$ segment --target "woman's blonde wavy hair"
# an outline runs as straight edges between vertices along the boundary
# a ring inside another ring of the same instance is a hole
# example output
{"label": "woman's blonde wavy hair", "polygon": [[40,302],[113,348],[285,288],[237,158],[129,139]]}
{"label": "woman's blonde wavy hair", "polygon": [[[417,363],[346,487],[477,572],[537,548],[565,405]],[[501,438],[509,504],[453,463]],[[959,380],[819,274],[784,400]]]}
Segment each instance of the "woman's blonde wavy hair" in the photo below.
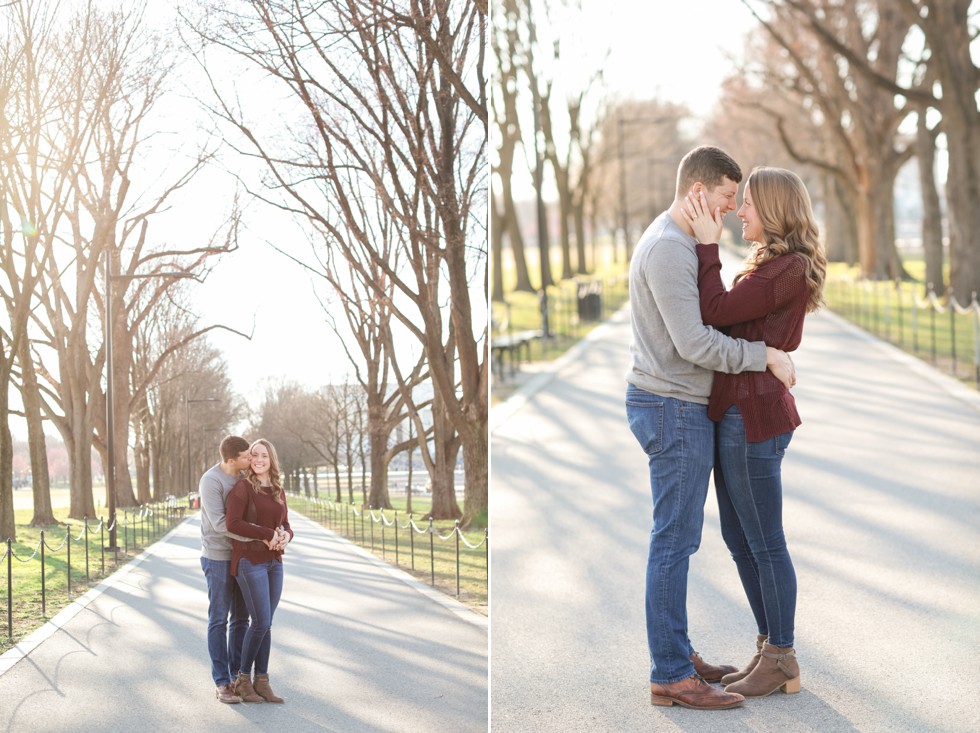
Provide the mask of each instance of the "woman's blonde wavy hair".
{"label": "woman's blonde wavy hair", "polygon": [[[263,437],[254,441],[249,447],[249,453],[258,444],[265,446],[268,451],[270,459],[270,464],[269,475],[272,485],[272,494],[274,499],[281,504],[283,503],[283,488],[281,482],[281,471],[276,450],[272,444]],[[247,470],[246,477],[250,482],[256,494],[261,493],[262,487],[259,479],[250,466]]]}
{"label": "woman's blonde wavy hair", "polygon": [[760,265],[779,256],[791,254],[801,257],[805,264],[805,279],[810,288],[806,311],[813,312],[823,304],[823,287],[826,276],[827,261],[819,237],[819,230],[814,217],[810,197],[804,184],[798,175],[786,169],[767,167],[755,167],[746,182],[763,228],[764,242],[758,242],[746,259],[741,270],[735,279],[736,283]]}

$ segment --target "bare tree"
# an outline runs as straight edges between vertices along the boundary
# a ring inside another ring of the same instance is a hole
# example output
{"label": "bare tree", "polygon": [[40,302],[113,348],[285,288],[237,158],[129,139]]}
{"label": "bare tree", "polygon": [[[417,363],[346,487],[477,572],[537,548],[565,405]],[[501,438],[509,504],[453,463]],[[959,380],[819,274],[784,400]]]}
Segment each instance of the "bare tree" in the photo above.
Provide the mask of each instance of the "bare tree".
{"label": "bare tree", "polygon": [[[219,115],[236,127],[270,173],[269,190],[262,198],[305,218],[356,271],[358,282],[371,283],[377,299],[388,299],[386,287],[393,286],[392,313],[423,348],[434,389],[443,397],[451,424],[462,440],[466,475],[464,521],[482,512],[487,500],[487,401],[488,371],[485,314],[486,253],[484,219],[486,195],[485,127],[449,76],[438,72],[447,58],[470,86],[475,58],[482,58],[484,21],[476,5],[462,2],[411,3],[412,27],[408,27],[392,12],[393,4],[379,0],[348,0],[331,4],[282,3],[246,2],[249,13],[214,11],[210,25],[203,21],[194,24],[212,45],[222,46],[255,64],[288,90],[301,106],[291,124],[302,128],[288,151],[277,151],[275,136],[256,134],[228,92],[215,87]],[[365,212],[373,219],[378,205],[395,226],[383,230],[400,252],[397,269],[384,255]],[[384,279],[370,276],[376,269]]]}
{"label": "bare tree", "polygon": [[[52,167],[41,151],[45,133],[41,120],[54,110],[48,89],[44,86],[44,68],[58,59],[59,49],[52,35],[53,19],[43,6],[30,2],[12,2],[0,8],[0,17],[4,24],[0,55],[0,249],[0,303],[5,311],[0,327],[0,537],[15,538],[11,469],[13,454],[9,420],[9,386],[15,374],[15,360],[21,361],[21,393],[32,386],[35,378],[32,368],[23,366],[29,353],[28,329],[31,310],[36,307],[35,292],[51,252],[50,239],[65,211],[60,201],[46,198],[42,184]],[[24,398],[34,482],[35,510],[33,524],[48,524],[53,522],[47,478],[45,451],[39,406],[28,391]]]}
{"label": "bare tree", "polygon": [[[131,383],[134,387],[131,399],[133,441],[132,449],[136,464],[137,498],[140,503],[161,498],[170,493],[183,494],[196,489],[200,469],[218,456],[217,446],[222,433],[245,416],[245,404],[233,391],[224,358],[201,334],[193,314],[181,297],[186,289],[180,288],[155,302],[148,318],[137,331],[134,343]],[[198,426],[201,439],[194,440],[192,426]]]}
{"label": "bare tree", "polygon": [[[60,29],[58,59],[40,74],[57,113],[46,120],[38,154],[51,162],[52,175],[40,181],[46,195],[66,207],[65,224],[51,231],[49,246],[54,254],[43,261],[44,275],[37,290],[44,307],[34,310],[34,353],[45,411],[69,447],[72,463],[71,517],[93,516],[90,459],[93,444],[107,461],[108,449],[102,374],[110,368],[118,391],[114,406],[115,474],[119,477],[115,499],[120,507],[135,504],[128,465],[128,442],[131,409],[147,385],[131,385],[133,341],[142,324],[179,277],[201,274],[209,258],[235,248],[235,214],[231,214],[227,228],[208,241],[199,240],[162,246],[150,234],[151,222],[212,158],[208,151],[199,152],[176,174],[165,172],[160,179],[171,181],[138,188],[140,157],[149,151],[154,131],[147,129],[152,111],[165,94],[171,55],[163,42],[144,27],[140,9],[104,13],[89,5]],[[105,324],[108,291],[112,291],[113,362],[107,365],[104,334],[94,328],[96,315]],[[199,328],[189,339],[199,336],[211,327]],[[188,341],[170,345],[172,354]],[[91,342],[103,335],[99,349]]]}
{"label": "bare tree", "polygon": [[[583,148],[583,142],[590,142],[602,116],[589,116],[586,111],[594,107],[601,110],[602,104],[585,104],[602,93],[602,70],[610,49],[595,48],[593,44],[581,42],[585,39],[571,37],[566,34],[538,44],[554,50],[548,66],[555,71],[547,72],[539,68],[528,68],[529,80],[533,90],[542,85],[537,94],[540,106],[536,134],[541,136],[543,156],[550,164],[558,196],[559,243],[561,255],[562,279],[571,278],[576,272],[585,274],[584,249],[584,227],[575,225],[582,220],[576,213],[576,208],[581,206],[590,181],[589,153]],[[552,14],[582,12],[581,0],[564,0],[556,6],[545,4],[543,17],[528,15],[528,23],[545,28],[555,27],[550,18]],[[595,64],[582,78],[574,78],[564,67],[565,55],[582,55],[583,46],[596,56]],[[573,229],[579,237],[576,246],[577,262],[573,269],[571,243]]]}
{"label": "bare tree", "polygon": [[628,251],[639,232],[669,204],[674,194],[674,172],[682,156],[693,144],[683,125],[683,121],[689,114],[685,107],[656,100],[623,100],[608,107],[597,128],[594,156],[597,167],[594,186],[599,194],[595,201],[596,215],[612,231],[619,229],[625,233],[623,254],[628,260]]}
{"label": "bare tree", "polygon": [[941,127],[929,127],[925,109],[919,109],[915,145],[920,187],[923,203],[922,242],[925,264],[924,286],[927,290],[931,286],[938,292],[945,291],[946,286],[943,263],[942,212],[936,182],[935,167],[936,139]]}
{"label": "bare tree", "polygon": [[[894,182],[900,168],[914,153],[913,140],[897,132],[913,109],[861,75],[856,74],[823,35],[813,33],[805,16],[818,7],[848,45],[864,57],[870,57],[877,74],[897,78],[903,43],[910,26],[898,13],[877,12],[865,5],[863,14],[840,6],[828,6],[820,0],[803,0],[786,4],[770,1],[771,18],[762,18],[749,0],[743,0],[757,18],[782,54],[773,54],[771,44],[764,44],[756,53],[763,62],[765,89],[781,91],[797,101],[779,106],[772,104],[767,93],[755,93],[752,108],[773,118],[780,140],[796,161],[817,167],[838,178],[855,200],[859,257],[862,273],[868,277],[907,277],[895,246],[894,225]],[[799,109],[806,111],[807,119],[800,118]]]}
{"label": "bare tree", "polygon": [[[365,458],[359,448],[361,437],[366,430],[366,397],[360,386],[349,382],[336,385],[327,385],[318,391],[314,418],[316,447],[334,473],[335,497],[338,502],[343,502],[341,470],[346,478],[347,497],[348,503],[354,503],[354,471],[357,464],[363,464]],[[366,492],[363,504],[368,505]],[[331,420],[323,422],[329,414]]]}
{"label": "bare tree", "polygon": [[[325,311],[332,328],[343,345],[366,400],[371,481],[368,502],[372,508],[390,508],[387,480],[388,467],[393,457],[407,446],[391,445],[390,439],[394,430],[404,420],[406,407],[411,405],[413,391],[427,376],[424,353],[407,374],[403,374],[396,357],[393,328],[395,287],[377,261],[384,260],[397,270],[398,250],[391,246],[398,241],[384,207],[377,207],[374,217],[363,208],[364,198],[353,204],[361,207],[360,220],[365,223],[370,221],[379,227],[372,239],[376,244],[378,258],[360,267],[338,255],[338,248],[328,246],[321,248],[327,259],[322,263],[325,275],[344,314],[348,331],[356,343],[359,355],[352,354],[328,307]],[[351,181],[352,189],[357,182]]]}
{"label": "bare tree", "polygon": [[503,0],[494,15],[493,44],[496,72],[495,99],[493,110],[496,160],[493,169],[494,181],[491,208],[494,224],[491,228],[492,241],[491,245],[494,256],[492,298],[498,301],[503,299],[503,266],[502,251],[505,236],[511,249],[516,277],[515,290],[530,292],[535,290],[530,280],[522,232],[514,199],[512,180],[516,150],[521,140],[521,127],[518,112],[520,57],[523,52],[519,33],[520,13],[517,0]]}
{"label": "bare tree", "polygon": [[786,4],[799,11],[810,29],[844,59],[857,77],[873,82],[887,93],[898,95],[921,107],[931,107],[941,112],[943,131],[947,144],[949,164],[946,186],[950,248],[951,289],[964,303],[969,300],[971,293],[980,289],[980,208],[975,204],[980,197],[980,113],[975,98],[980,73],[971,53],[971,46],[978,32],[975,14],[970,14],[971,0],[879,0],[874,4],[880,15],[900,12],[909,26],[913,26],[924,35],[928,53],[922,57],[928,65],[930,77],[939,83],[928,85],[920,83],[922,77],[913,77],[911,82],[900,81],[892,74],[883,72],[864,54],[839,36],[827,21],[822,9],[802,0],[785,0]]}

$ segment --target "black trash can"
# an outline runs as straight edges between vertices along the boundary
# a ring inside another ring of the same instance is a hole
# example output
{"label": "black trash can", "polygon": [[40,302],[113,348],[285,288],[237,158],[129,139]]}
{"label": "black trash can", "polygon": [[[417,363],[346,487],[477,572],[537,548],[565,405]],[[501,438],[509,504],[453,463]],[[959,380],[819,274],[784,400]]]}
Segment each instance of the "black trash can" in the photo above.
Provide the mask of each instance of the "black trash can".
{"label": "black trash can", "polygon": [[602,307],[601,296],[601,283],[598,281],[588,281],[586,282],[579,282],[577,288],[577,308],[580,321],[589,322],[601,320],[601,311]]}

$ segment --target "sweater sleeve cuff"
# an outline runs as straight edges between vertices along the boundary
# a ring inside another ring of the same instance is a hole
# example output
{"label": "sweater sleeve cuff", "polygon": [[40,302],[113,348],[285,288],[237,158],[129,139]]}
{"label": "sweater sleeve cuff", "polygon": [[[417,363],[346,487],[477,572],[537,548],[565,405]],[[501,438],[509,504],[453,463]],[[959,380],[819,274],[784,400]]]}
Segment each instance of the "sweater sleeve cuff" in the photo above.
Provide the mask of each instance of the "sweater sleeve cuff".
{"label": "sweater sleeve cuff", "polygon": [[761,342],[750,342],[749,346],[750,348],[751,364],[746,371],[752,371],[763,372],[767,370],[768,366],[767,344]]}

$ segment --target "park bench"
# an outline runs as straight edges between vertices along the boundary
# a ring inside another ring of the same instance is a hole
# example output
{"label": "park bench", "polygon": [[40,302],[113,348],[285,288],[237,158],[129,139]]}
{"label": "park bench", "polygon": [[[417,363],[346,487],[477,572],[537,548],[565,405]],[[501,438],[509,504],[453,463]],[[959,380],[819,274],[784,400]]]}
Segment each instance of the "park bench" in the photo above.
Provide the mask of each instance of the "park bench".
{"label": "park bench", "polygon": [[509,366],[509,372],[511,376],[515,375],[522,358],[529,362],[531,358],[531,344],[536,340],[542,338],[543,330],[527,330],[519,332],[496,335],[491,338],[491,369],[502,379],[505,375],[505,367]]}

